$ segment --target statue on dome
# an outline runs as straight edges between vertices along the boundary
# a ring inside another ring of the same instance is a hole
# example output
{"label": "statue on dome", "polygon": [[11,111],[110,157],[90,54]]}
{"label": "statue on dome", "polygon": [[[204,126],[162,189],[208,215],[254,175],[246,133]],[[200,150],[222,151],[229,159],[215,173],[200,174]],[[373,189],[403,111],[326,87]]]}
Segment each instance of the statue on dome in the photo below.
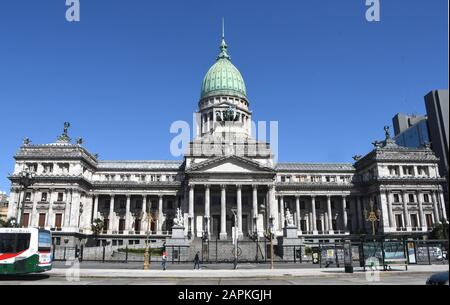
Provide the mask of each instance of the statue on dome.
{"label": "statue on dome", "polygon": [[216,114],[216,119],[217,121],[228,122],[232,122],[239,121],[240,117],[240,115],[237,111],[236,113],[236,108],[232,106],[230,106],[224,111],[217,111]]}

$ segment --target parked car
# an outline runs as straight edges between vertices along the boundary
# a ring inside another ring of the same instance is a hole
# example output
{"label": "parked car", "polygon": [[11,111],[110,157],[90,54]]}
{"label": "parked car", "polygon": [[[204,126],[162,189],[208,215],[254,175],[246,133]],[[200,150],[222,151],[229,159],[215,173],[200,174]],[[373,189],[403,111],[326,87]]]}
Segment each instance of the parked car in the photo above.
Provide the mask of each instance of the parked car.
{"label": "parked car", "polygon": [[449,271],[447,271],[443,272],[437,273],[429,277],[426,282],[427,285],[449,285]]}

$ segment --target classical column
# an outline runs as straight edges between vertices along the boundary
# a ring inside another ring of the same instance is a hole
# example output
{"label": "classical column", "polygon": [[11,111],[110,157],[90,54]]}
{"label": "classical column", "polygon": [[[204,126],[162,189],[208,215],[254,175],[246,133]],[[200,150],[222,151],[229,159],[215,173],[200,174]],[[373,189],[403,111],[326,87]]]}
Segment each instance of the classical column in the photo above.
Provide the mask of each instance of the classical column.
{"label": "classical column", "polygon": [[162,234],[163,215],[163,195],[159,195],[158,198],[158,212],[157,229],[158,234]]}
{"label": "classical column", "polygon": [[130,205],[131,197],[128,193],[126,196],[126,202],[125,219],[125,230],[124,230],[127,235],[129,230],[130,231],[131,230],[130,225]]}
{"label": "classical column", "polygon": [[111,234],[113,230],[114,222],[114,207],[115,195],[111,194],[110,197],[110,207],[109,216],[108,231],[110,231],[109,234]]}
{"label": "classical column", "polygon": [[281,221],[280,230],[282,230],[285,226],[285,213],[284,198],[283,196],[279,196],[279,202],[280,220]]}
{"label": "classical column", "polygon": [[252,197],[253,213],[253,219],[255,222],[256,225],[256,220],[258,216],[258,206],[257,204],[258,200],[257,195],[258,197],[257,189],[257,185],[253,185],[252,189],[253,189]]}
{"label": "classical column", "polygon": [[238,236],[242,236],[242,187],[241,185],[237,185],[237,220]]}
{"label": "classical column", "polygon": [[419,211],[419,226],[424,230],[426,226],[426,224],[424,216],[422,200],[422,194],[418,191],[416,191],[416,195],[418,203]]}
{"label": "classical column", "polygon": [[194,236],[194,188],[195,186],[191,184],[190,186],[189,184],[189,205],[188,209],[189,211],[188,215],[189,219],[188,221],[189,225],[189,231],[192,237]]}
{"label": "classical column", "polygon": [[439,191],[439,199],[441,207],[442,217],[443,218],[445,223],[448,223],[447,216],[446,208],[445,203],[444,195],[442,191]]}
{"label": "classical column", "polygon": [[[275,186],[272,184],[268,186],[269,188],[269,209],[270,217],[269,221],[272,221],[273,228],[272,229],[274,232],[277,227],[278,223],[277,225],[277,204],[275,196]],[[270,224],[271,223],[267,224],[270,225]]]}
{"label": "classical column", "polygon": [[386,191],[386,195],[388,210],[388,212],[389,226],[391,230],[396,227],[395,223],[393,211],[392,207],[392,203],[390,199],[390,195],[388,191]]}
{"label": "classical column", "polygon": [[296,224],[298,231],[302,232],[301,231],[301,224],[300,226],[301,219],[300,202],[300,197],[298,196],[294,197],[296,198]]}
{"label": "classical column", "polygon": [[311,201],[312,219],[312,224],[313,234],[317,234],[317,230],[318,230],[317,226],[316,215],[316,203],[315,198],[317,197],[313,195],[312,197],[311,195]]}
{"label": "classical column", "polygon": [[31,226],[33,227],[37,227],[38,225],[37,220],[38,222],[37,204],[37,198],[38,200],[37,192],[34,190],[32,190],[33,202],[31,217],[30,218],[31,222]]}
{"label": "classical column", "polygon": [[[92,218],[93,218],[91,222],[92,222],[96,219],[98,218],[98,202],[99,196],[96,194],[94,194],[93,197],[93,214]],[[67,201],[67,198],[66,199]]]}
{"label": "classical column", "polygon": [[210,187],[209,185],[205,185],[205,225],[205,229],[208,234],[209,237],[210,235]]}
{"label": "classical column", "polygon": [[150,230],[148,229],[147,231],[148,225],[148,221],[149,221],[147,213],[147,197],[146,195],[142,195],[142,211],[141,226],[140,231],[144,231],[146,232]]}
{"label": "classical column", "polygon": [[361,197],[359,196],[357,196],[356,205],[357,216],[358,226],[360,230],[364,230],[365,228],[363,221],[362,214],[362,204]]}
{"label": "classical column", "polygon": [[407,203],[408,205],[408,197],[406,192],[403,192],[403,208],[405,223],[407,230],[408,230],[412,229],[409,227],[411,227],[409,215],[408,208]]}
{"label": "classical column", "polygon": [[[68,189],[66,193],[66,204],[64,214],[64,227],[70,227],[70,217],[72,201],[72,189]],[[35,200],[36,200],[37,203],[37,197]],[[37,222],[36,225],[37,227]],[[37,218],[37,215],[36,216]]]}
{"label": "classical column", "polygon": [[226,185],[221,185],[221,223],[220,221],[221,226],[220,235],[220,239],[227,239],[226,224]]}
{"label": "classical column", "polygon": [[328,222],[328,229],[330,234],[333,234],[333,224],[332,222],[333,218],[331,206],[331,197],[329,194],[327,197],[327,204]]}
{"label": "classical column", "polygon": [[438,202],[437,198],[436,193],[434,190],[432,193],[434,213],[434,223],[441,223],[440,218],[440,216],[438,206]]}
{"label": "classical column", "polygon": [[[47,227],[53,228],[54,227],[53,220],[53,198],[55,193],[54,190],[49,190],[48,197],[49,205],[47,221]],[[25,193],[24,196],[26,195]]]}
{"label": "classical column", "polygon": [[347,205],[347,198],[344,194],[344,196],[342,196],[342,204],[343,222],[343,227],[344,231],[348,231],[348,222]]}

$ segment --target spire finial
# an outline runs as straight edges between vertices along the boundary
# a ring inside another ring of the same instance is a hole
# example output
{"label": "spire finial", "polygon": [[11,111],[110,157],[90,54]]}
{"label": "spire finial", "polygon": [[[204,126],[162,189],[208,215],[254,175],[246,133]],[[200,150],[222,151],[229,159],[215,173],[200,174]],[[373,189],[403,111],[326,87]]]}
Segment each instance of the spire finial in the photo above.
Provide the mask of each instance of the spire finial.
{"label": "spire finial", "polygon": [[221,51],[217,59],[225,58],[230,60],[231,59],[227,52],[227,49],[228,47],[225,41],[225,22],[223,16],[222,19],[222,38],[220,46],[220,51]]}

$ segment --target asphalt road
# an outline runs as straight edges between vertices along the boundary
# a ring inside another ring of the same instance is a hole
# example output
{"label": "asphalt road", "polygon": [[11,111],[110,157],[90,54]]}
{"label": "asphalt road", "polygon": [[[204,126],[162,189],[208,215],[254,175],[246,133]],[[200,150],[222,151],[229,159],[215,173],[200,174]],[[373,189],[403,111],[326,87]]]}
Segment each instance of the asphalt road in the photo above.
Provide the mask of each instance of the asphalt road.
{"label": "asphalt road", "polygon": [[220,278],[196,279],[185,278],[181,279],[173,278],[154,279],[150,278],[81,278],[79,282],[69,282],[63,277],[44,275],[31,275],[16,277],[0,277],[0,285],[424,285],[426,280],[432,273],[408,273],[382,274],[379,282],[368,282],[364,274],[355,274],[337,275],[333,274],[314,277],[309,276],[295,277],[289,276],[270,279],[271,278]]}

